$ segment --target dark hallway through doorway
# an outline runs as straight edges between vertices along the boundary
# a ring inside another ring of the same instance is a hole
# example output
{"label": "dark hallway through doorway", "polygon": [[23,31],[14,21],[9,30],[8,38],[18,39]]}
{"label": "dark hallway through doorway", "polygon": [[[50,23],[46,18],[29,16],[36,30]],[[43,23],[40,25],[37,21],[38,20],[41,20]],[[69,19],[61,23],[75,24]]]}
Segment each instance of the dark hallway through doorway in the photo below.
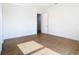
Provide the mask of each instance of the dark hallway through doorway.
{"label": "dark hallway through doorway", "polygon": [[41,14],[37,14],[37,34],[40,34],[41,32]]}

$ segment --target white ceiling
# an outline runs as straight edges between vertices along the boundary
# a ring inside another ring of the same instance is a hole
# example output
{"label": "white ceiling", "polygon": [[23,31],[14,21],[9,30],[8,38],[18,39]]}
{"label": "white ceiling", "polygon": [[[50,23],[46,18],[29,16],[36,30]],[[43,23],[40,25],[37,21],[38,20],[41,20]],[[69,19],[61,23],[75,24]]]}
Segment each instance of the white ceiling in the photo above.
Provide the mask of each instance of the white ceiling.
{"label": "white ceiling", "polygon": [[34,6],[39,8],[42,9],[46,9],[50,8],[50,7],[55,5],[55,3],[35,3],[31,4],[34,5]]}
{"label": "white ceiling", "polygon": [[[42,9],[46,9],[50,7],[55,5],[55,3],[15,3],[15,5],[23,5],[28,6],[32,6]],[[10,4],[12,4],[11,2]]]}
{"label": "white ceiling", "polygon": [[3,5],[10,5],[17,6],[15,5],[22,6],[26,6],[24,7],[30,6],[28,7],[32,6],[30,7],[35,7],[39,10],[38,13],[41,13],[42,12],[55,5],[57,3],[3,3]]}

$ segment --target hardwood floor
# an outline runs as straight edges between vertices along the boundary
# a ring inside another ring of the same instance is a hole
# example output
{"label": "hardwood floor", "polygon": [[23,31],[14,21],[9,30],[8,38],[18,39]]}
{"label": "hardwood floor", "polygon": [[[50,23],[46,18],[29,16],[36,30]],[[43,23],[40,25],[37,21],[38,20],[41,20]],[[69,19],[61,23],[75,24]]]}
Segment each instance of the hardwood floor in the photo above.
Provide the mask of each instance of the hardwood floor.
{"label": "hardwood floor", "polygon": [[[51,35],[44,34],[40,34],[38,35],[34,35],[22,37],[10,39],[5,40],[3,44],[3,46],[2,53],[0,54],[5,55],[23,55],[23,54],[19,48],[18,49],[17,44],[23,43],[26,42],[32,41],[32,40],[44,46],[45,47],[46,47],[62,55],[79,55],[79,41],[72,40],[64,38]],[[34,53],[34,52],[33,51],[33,53]],[[31,53],[30,54],[31,56]],[[47,55],[47,54],[46,53],[46,55]]]}

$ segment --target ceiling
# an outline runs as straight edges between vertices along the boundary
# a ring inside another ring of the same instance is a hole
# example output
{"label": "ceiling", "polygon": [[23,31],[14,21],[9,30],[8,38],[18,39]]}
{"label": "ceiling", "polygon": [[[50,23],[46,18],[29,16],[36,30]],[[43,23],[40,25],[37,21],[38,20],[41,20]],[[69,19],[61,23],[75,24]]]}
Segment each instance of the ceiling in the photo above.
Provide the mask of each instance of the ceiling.
{"label": "ceiling", "polygon": [[[32,6],[42,9],[46,9],[50,7],[55,5],[55,3],[15,3],[15,5],[23,5],[28,6]],[[14,3],[10,3],[8,4],[12,4]]]}
{"label": "ceiling", "polygon": [[3,5],[10,5],[17,6],[15,5],[22,6],[28,7],[26,6],[31,7],[29,6],[34,7],[35,7],[40,10],[37,12],[40,13],[42,12],[55,5],[57,3],[3,3]]}
{"label": "ceiling", "polygon": [[55,5],[55,3],[35,3],[31,4],[34,5],[34,6],[39,8],[42,9],[46,9],[50,8],[50,7]]}

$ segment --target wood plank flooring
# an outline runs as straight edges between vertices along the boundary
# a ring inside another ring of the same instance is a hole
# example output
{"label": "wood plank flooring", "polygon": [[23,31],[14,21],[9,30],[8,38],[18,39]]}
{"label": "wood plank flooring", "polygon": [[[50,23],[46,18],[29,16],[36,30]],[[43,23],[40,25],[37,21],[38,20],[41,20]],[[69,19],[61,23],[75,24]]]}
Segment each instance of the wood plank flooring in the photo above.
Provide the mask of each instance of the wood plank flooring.
{"label": "wood plank flooring", "polygon": [[[31,41],[34,41],[44,46],[45,47],[46,47],[52,50],[53,51],[54,51],[60,54],[61,55],[79,55],[79,41],[72,40],[65,38],[60,37],[52,35],[42,34],[37,34],[39,35],[34,35],[22,37],[10,39],[5,40],[3,44],[2,53],[0,54],[5,55],[23,55],[23,53],[17,46],[18,44]],[[31,55],[32,55],[32,53],[28,54]],[[48,55],[47,53],[46,55]],[[34,52],[33,51],[33,53],[34,53]]]}

